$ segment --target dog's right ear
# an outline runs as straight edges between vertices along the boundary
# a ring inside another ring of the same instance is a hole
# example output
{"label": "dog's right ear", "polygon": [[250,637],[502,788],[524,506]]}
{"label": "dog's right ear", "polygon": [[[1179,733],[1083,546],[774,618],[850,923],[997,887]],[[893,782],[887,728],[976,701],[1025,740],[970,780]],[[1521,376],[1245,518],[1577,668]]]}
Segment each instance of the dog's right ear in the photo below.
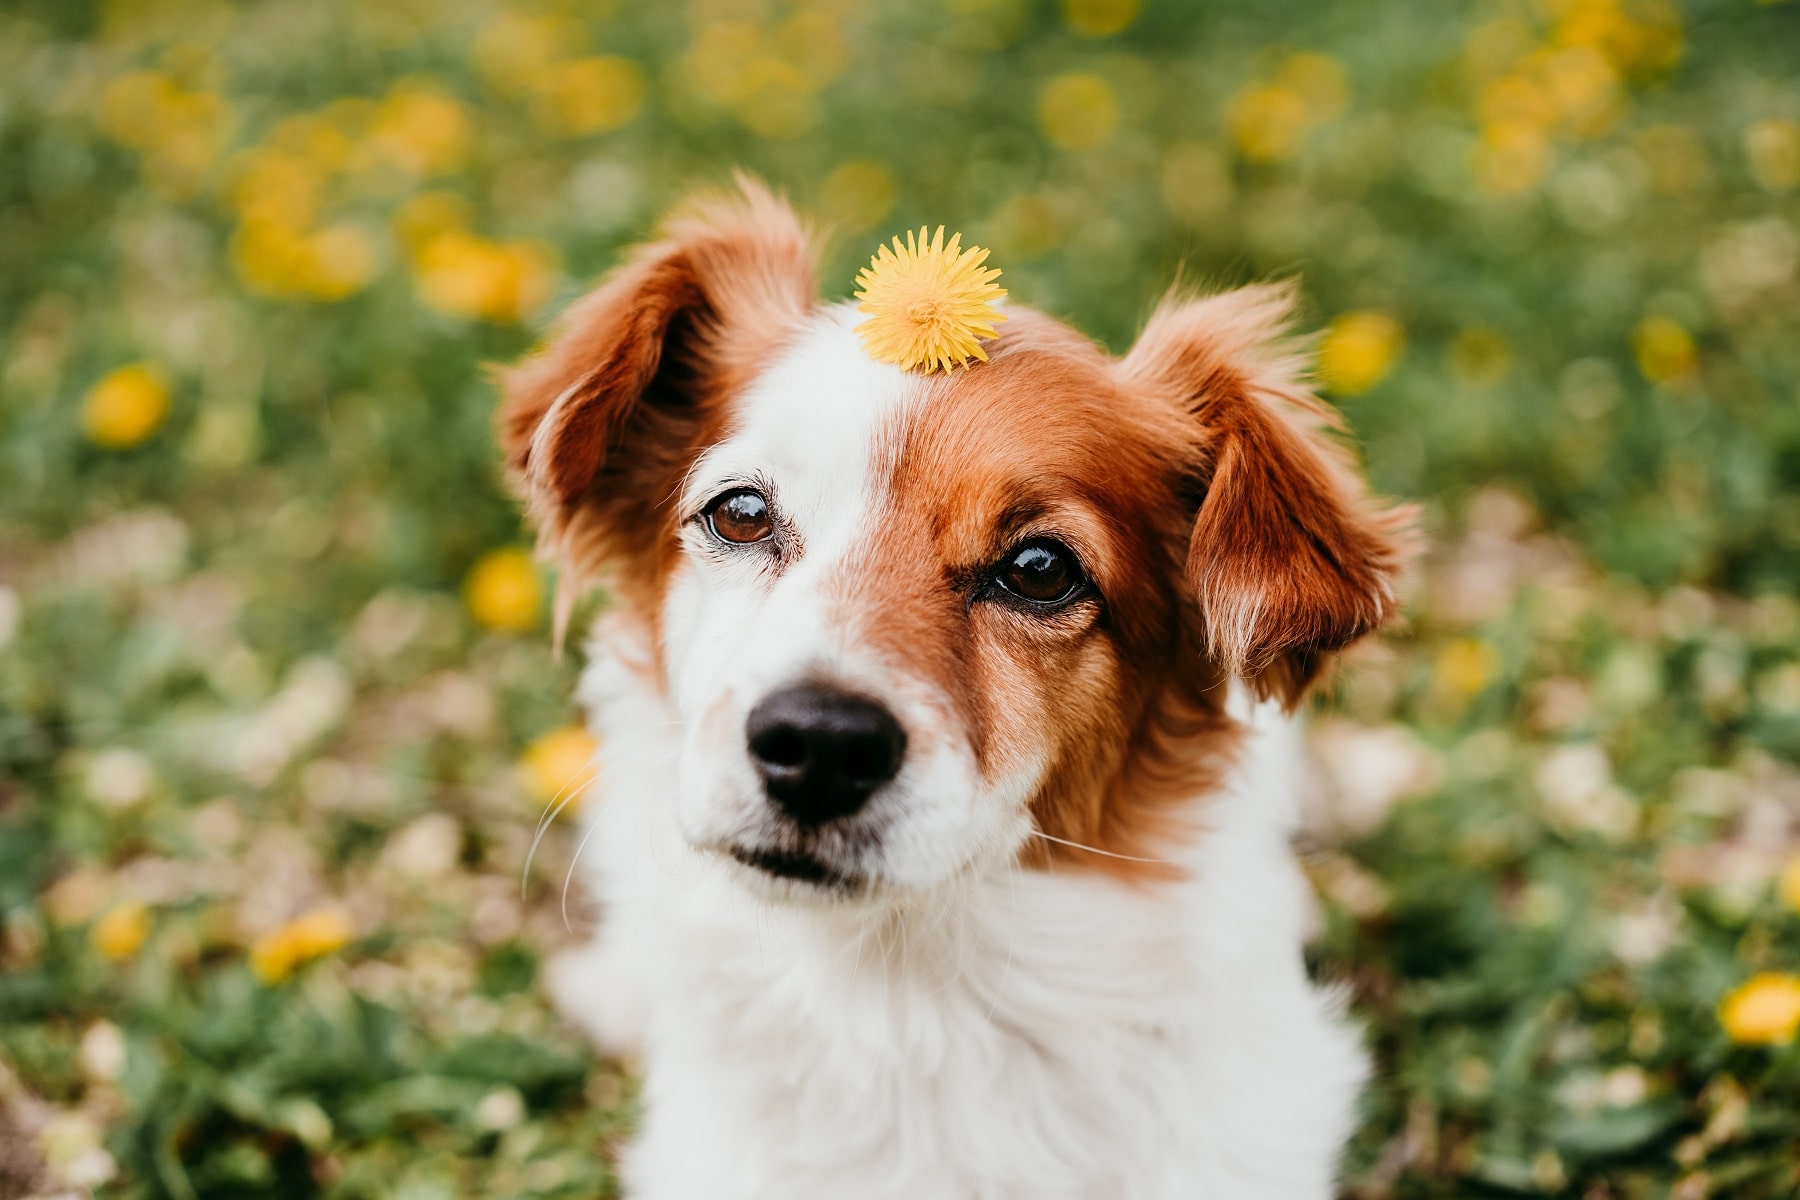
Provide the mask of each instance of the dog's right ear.
{"label": "dog's right ear", "polygon": [[668,553],[673,491],[722,413],[724,399],[745,383],[815,305],[814,257],[807,231],[790,208],[761,185],[740,176],[738,195],[693,201],[665,223],[662,239],[639,248],[618,270],[563,315],[547,345],[497,377],[504,398],[496,418],[508,466],[546,545],[578,575],[588,576],[610,557]]}

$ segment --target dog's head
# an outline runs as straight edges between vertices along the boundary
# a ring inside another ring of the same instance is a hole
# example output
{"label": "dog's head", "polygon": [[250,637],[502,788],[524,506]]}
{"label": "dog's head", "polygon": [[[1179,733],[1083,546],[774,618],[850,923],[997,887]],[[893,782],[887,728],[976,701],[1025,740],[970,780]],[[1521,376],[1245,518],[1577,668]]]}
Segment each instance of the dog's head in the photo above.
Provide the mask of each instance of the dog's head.
{"label": "dog's head", "polygon": [[788,894],[902,895],[934,886],[978,863],[1069,855],[1086,868],[1146,871],[1179,801],[1205,790],[1231,737],[1221,698],[1229,676],[1293,705],[1332,653],[1386,619],[1404,546],[1404,515],[1374,505],[1325,428],[1330,416],[1297,382],[1297,362],[1280,342],[1290,292],[1271,286],[1163,304],[1129,354],[1117,361],[1063,324],[1014,306],[982,362],[944,377],[904,372],[863,352],[854,307],[817,302],[807,233],[783,203],[749,184],[741,197],[693,206],[568,314],[547,348],[504,375],[500,422],[508,459],[546,543],[578,577],[607,572],[616,601],[651,633],[658,677],[683,730],[677,806],[684,836]]}

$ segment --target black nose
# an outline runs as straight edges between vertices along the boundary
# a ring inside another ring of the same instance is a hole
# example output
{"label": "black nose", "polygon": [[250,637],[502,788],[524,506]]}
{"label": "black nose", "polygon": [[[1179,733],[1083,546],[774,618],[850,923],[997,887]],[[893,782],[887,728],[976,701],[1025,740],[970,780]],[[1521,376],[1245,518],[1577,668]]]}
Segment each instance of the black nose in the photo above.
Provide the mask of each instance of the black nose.
{"label": "black nose", "polygon": [[905,747],[905,734],[888,710],[875,702],[821,686],[801,685],[774,692],[757,704],[748,717],[746,729],[750,754],[771,800],[801,825],[814,826],[857,812],[874,790],[897,775]]}

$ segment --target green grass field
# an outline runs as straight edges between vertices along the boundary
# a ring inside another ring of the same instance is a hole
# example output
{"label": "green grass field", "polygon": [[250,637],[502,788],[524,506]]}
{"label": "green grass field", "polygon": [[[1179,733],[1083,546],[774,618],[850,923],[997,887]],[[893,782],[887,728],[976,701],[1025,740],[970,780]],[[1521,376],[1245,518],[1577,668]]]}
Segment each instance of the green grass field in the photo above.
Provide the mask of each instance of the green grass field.
{"label": "green grass field", "polygon": [[1305,849],[1325,906],[1316,969],[1348,985],[1380,1064],[1345,1174],[1351,1196],[1792,1197],[1800,1191],[1800,5],[1739,0],[1229,0],[694,0],[663,4],[542,0],[9,0],[0,31],[0,1197],[588,1197],[612,1194],[607,1151],[634,1119],[630,1067],[596,1060],[539,996],[538,964],[570,939],[560,909],[574,826],[558,819],[526,871],[537,818],[586,753],[567,694],[580,657],[552,658],[541,580],[499,478],[483,364],[513,357],[679,195],[750,168],[834,228],[823,279],[840,296],[880,239],[929,221],[990,248],[1011,292],[1122,349],[1165,287],[1298,277],[1327,395],[1347,411],[1379,488],[1423,503],[1432,543],[1399,630],[1355,653],[1313,722],[1320,756],[1350,783],[1322,801]]}

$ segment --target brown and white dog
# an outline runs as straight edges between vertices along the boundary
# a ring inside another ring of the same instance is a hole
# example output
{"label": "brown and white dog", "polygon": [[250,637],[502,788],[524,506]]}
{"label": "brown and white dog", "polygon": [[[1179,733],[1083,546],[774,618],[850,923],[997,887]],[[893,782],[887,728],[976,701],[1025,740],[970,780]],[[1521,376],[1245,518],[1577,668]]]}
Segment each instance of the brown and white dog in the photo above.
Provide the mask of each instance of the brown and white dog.
{"label": "brown and white dog", "polygon": [[1291,291],[1270,285],[1163,304],[1122,360],[1053,319],[1013,305],[985,363],[930,377],[874,361],[858,341],[854,307],[818,301],[808,232],[783,203],[748,183],[740,195],[693,204],[565,317],[549,346],[503,375],[502,441],[543,544],[572,579],[610,584],[581,691],[604,749],[579,858],[604,916],[597,938],[553,970],[555,999],[606,1048],[643,1053],[645,1119],[622,1164],[630,1194],[647,1200],[1003,1198],[1121,1200],[1327,1196],[1366,1067],[1356,1034],[1307,978],[1300,953],[1308,894],[1289,847],[1303,761],[1289,713],[1335,651],[1384,622],[1408,545],[1408,515],[1369,498],[1283,337]]}

